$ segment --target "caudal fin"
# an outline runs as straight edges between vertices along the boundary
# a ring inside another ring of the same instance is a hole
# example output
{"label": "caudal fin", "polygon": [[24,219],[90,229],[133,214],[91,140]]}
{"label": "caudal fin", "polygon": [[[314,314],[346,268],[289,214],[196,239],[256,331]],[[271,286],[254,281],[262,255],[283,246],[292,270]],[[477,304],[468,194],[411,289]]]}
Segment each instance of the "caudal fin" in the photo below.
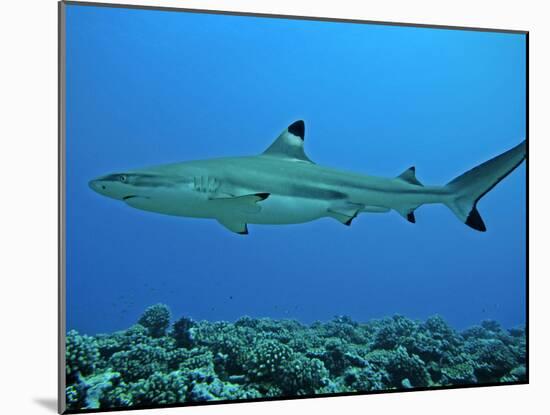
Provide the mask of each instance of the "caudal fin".
{"label": "caudal fin", "polygon": [[523,162],[526,155],[526,143],[524,139],[520,144],[509,150],[477,166],[454,179],[446,185],[452,196],[446,204],[462,222],[474,229],[484,232],[486,228],[484,223],[476,207],[478,201],[488,192]]}

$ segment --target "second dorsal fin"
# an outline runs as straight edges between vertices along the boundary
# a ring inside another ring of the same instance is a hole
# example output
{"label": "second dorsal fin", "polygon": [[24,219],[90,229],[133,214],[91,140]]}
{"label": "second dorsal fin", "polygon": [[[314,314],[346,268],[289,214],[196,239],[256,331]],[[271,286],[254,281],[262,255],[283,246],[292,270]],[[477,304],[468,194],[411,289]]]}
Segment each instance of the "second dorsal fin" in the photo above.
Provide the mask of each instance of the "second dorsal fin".
{"label": "second dorsal fin", "polygon": [[398,178],[410,184],[418,185],[419,186],[423,186],[423,184],[419,181],[418,180],[415,175],[415,168],[416,167],[412,166],[399,175]]}
{"label": "second dorsal fin", "polygon": [[290,159],[302,161],[312,162],[307,156],[304,151],[304,146],[305,126],[304,121],[298,120],[287,127],[278,137],[263,153],[263,155]]}

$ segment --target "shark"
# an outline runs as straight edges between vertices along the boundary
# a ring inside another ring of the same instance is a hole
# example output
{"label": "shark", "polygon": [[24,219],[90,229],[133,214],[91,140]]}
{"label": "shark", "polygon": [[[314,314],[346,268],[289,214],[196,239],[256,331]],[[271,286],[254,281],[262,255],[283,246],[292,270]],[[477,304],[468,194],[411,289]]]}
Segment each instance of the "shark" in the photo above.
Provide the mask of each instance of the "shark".
{"label": "shark", "polygon": [[305,124],[302,119],[289,125],[262,154],[250,156],[217,158],[168,164],[108,174],[89,181],[89,187],[99,194],[122,202],[133,208],[161,214],[193,218],[204,218],[216,220],[227,229],[237,234],[248,235],[248,224],[275,225],[299,224],[328,217],[348,226],[362,213],[382,213],[395,211],[409,222],[416,223],[415,210],[424,204],[442,204],[448,207],[460,221],[476,231],[486,232],[486,226],[477,208],[478,201],[522,163],[526,156],[526,141],[460,175],[444,185],[425,185],[416,178],[415,167],[410,167],[396,177],[379,177],[355,173],[318,165],[307,156],[304,148]]}

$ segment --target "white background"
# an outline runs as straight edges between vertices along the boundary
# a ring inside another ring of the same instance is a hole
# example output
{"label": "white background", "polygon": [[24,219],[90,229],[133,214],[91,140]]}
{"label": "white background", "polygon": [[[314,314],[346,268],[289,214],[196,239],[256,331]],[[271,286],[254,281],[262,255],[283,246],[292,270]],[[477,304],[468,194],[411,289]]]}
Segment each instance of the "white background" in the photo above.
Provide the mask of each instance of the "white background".
{"label": "white background", "polygon": [[[4,1],[0,10],[0,41],[2,62],[0,66],[0,276],[1,280],[0,299],[0,413],[51,414],[55,412],[57,352],[57,108],[57,5],[55,0]],[[467,414],[492,413],[502,414],[539,413],[548,408],[550,351],[547,319],[549,312],[547,258],[550,254],[545,246],[549,207],[546,202],[549,158],[548,101],[550,29],[543,1],[474,0],[447,1],[407,0],[374,2],[345,0],[325,2],[300,0],[136,1],[141,4],[312,16],[318,16],[530,30],[530,46],[530,268],[531,385],[334,398],[188,408],[168,409],[164,413],[211,414],[222,412],[229,414],[244,414],[292,412],[347,413]],[[141,411],[140,415],[161,411]]]}

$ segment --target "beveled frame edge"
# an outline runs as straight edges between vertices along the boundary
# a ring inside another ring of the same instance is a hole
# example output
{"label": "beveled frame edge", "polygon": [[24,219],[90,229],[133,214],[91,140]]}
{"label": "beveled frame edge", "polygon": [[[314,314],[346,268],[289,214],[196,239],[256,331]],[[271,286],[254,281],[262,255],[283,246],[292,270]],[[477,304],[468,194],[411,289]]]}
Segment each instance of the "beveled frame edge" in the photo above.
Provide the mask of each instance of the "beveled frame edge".
{"label": "beveled frame edge", "polygon": [[236,16],[268,18],[316,21],[343,23],[349,23],[394,26],[400,26],[420,28],[456,30],[477,31],[501,33],[516,34],[527,34],[528,30],[506,29],[479,27],[473,27],[463,26],[397,22],[385,21],[378,21],[347,18],[338,18],[318,16],[288,15],[283,14],[254,12],[202,9],[178,7],[141,5],[117,3],[111,3],[93,2],[73,0],[65,0],[61,1],[67,5],[73,5],[99,7],[137,9],[163,11],[188,12],[202,14],[231,15]]}
{"label": "beveled frame edge", "polygon": [[60,414],[66,412],[66,401],[65,397],[66,379],[65,369],[66,325],[66,240],[65,236],[66,220],[65,202],[66,192],[66,167],[65,163],[66,145],[66,136],[65,132],[66,122],[65,116],[66,112],[66,29],[66,3],[62,1],[58,3],[58,398],[57,409]]}

